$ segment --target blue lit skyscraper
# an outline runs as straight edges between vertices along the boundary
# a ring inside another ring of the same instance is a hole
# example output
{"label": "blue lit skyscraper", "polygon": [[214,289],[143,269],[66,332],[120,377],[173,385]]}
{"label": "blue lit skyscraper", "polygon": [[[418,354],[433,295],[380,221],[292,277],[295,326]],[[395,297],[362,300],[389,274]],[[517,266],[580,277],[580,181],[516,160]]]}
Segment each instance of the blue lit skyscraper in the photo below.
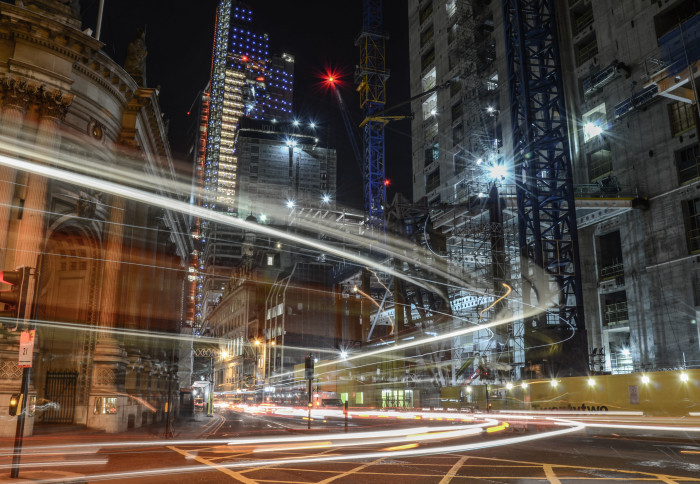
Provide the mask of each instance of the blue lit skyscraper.
{"label": "blue lit skyscraper", "polygon": [[[199,184],[203,190],[200,198],[202,207],[238,217],[241,178],[243,167],[236,144],[240,120],[246,118],[261,121],[287,121],[291,120],[294,59],[286,54],[271,56],[269,52],[269,35],[255,28],[252,9],[246,3],[230,0],[221,0],[217,9],[210,84],[202,97],[202,121],[199,144],[201,155],[198,161]],[[196,321],[201,322],[206,316],[208,309],[216,305],[231,270],[241,258],[242,231],[229,226],[200,220],[198,234],[201,240],[197,269],[200,273],[197,291]]]}

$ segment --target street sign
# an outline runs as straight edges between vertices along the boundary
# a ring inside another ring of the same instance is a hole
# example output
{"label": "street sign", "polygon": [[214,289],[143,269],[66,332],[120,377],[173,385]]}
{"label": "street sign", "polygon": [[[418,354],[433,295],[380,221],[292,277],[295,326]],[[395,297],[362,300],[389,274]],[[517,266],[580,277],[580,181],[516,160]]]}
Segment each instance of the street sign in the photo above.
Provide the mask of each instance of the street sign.
{"label": "street sign", "polygon": [[20,340],[19,355],[18,366],[21,368],[31,368],[32,366],[33,350],[34,346],[35,330],[26,330],[21,332]]}

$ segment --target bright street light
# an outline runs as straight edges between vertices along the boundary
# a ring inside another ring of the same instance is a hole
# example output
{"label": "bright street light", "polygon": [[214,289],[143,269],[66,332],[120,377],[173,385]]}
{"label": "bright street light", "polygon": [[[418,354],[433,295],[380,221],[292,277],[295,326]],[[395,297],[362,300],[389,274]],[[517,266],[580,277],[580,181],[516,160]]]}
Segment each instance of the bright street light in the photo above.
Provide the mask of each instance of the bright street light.
{"label": "bright street light", "polygon": [[494,180],[501,180],[505,178],[507,173],[506,166],[499,164],[494,164],[488,168],[488,173],[490,178]]}

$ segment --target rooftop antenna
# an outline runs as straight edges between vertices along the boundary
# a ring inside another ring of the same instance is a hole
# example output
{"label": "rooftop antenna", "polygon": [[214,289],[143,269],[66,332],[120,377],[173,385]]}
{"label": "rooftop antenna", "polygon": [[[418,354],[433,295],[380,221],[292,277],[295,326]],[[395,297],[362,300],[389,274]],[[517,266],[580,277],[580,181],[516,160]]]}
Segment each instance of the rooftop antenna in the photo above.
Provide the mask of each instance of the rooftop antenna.
{"label": "rooftop antenna", "polygon": [[103,14],[104,4],[104,0],[100,0],[99,3],[98,13],[97,20],[95,37],[98,41],[100,38],[101,30]]}

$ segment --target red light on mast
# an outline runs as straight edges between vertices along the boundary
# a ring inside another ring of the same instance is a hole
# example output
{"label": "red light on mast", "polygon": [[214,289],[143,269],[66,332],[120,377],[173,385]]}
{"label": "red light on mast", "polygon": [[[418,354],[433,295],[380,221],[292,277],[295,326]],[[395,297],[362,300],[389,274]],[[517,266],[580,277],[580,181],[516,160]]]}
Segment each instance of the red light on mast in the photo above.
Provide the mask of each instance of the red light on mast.
{"label": "red light on mast", "polygon": [[385,179],[384,181],[384,185],[387,186],[391,185],[389,184],[391,183],[389,179]]}
{"label": "red light on mast", "polygon": [[247,62],[249,60],[248,56],[241,56],[241,60],[244,62]]}

